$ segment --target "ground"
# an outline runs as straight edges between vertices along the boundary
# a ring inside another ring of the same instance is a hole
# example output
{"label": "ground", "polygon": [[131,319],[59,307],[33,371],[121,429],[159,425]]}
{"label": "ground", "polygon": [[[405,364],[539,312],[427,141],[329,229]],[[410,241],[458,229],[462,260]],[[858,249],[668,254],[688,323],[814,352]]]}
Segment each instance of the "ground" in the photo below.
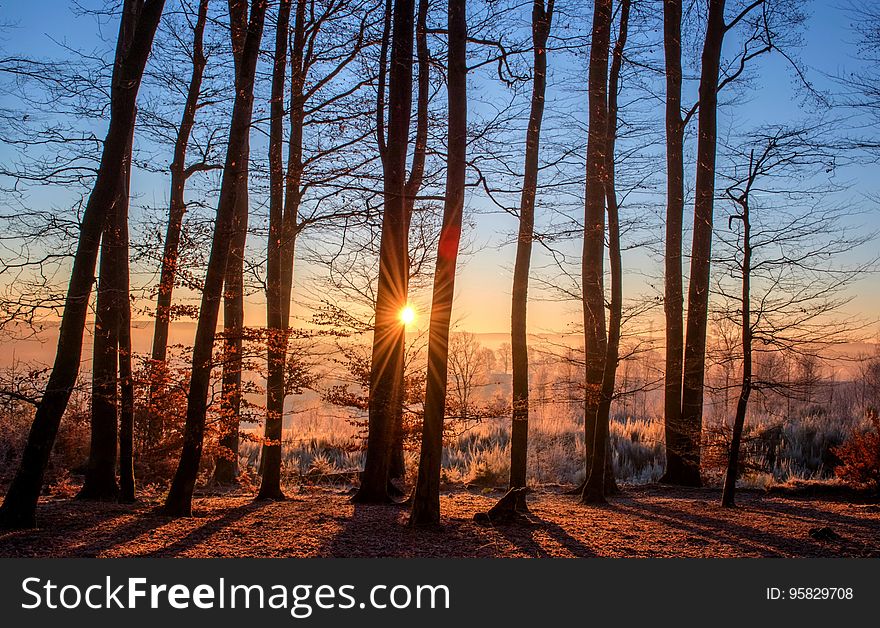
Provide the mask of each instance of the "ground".
{"label": "ground", "polygon": [[[559,489],[544,489],[529,495],[530,518],[520,523],[491,526],[473,522],[473,514],[493,506],[502,492],[462,488],[445,491],[441,498],[442,528],[434,530],[412,530],[405,526],[409,509],[398,505],[378,506],[352,504],[346,491],[328,487],[304,487],[285,502],[254,502],[250,495],[197,496],[192,518],[173,519],[155,514],[156,500],[146,500],[134,505],[92,503],[66,499],[43,499],[38,508],[39,529],[0,533],[0,557],[119,557],[123,556],[196,557],[618,557],[826,557],[847,556],[880,557],[880,506],[844,496],[795,496],[742,491],[736,509],[724,509],[718,506],[719,491],[708,489],[677,489],[649,486],[628,488],[604,507],[583,506]],[[814,538],[816,528],[831,528],[831,539]]]}

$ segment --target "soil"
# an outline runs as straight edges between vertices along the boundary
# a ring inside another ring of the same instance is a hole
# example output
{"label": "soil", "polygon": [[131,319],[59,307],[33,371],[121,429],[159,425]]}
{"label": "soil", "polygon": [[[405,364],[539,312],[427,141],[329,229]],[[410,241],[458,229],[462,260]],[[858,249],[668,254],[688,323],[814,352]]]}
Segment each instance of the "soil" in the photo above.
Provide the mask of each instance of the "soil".
{"label": "soil", "polygon": [[414,530],[405,526],[409,509],[404,505],[352,505],[347,491],[330,487],[301,487],[283,502],[254,502],[252,495],[239,492],[195,498],[193,517],[174,519],[156,514],[157,497],[129,505],[50,498],[40,500],[37,529],[0,533],[0,556],[9,557],[490,557],[880,557],[880,506],[844,496],[786,495],[741,490],[736,509],[720,508],[718,490],[645,486],[627,488],[606,506],[585,506],[559,489],[545,489],[527,496],[531,515],[510,523],[490,525],[473,521],[473,514],[490,509],[503,492],[458,487],[444,492],[441,498],[443,518],[440,528]]}

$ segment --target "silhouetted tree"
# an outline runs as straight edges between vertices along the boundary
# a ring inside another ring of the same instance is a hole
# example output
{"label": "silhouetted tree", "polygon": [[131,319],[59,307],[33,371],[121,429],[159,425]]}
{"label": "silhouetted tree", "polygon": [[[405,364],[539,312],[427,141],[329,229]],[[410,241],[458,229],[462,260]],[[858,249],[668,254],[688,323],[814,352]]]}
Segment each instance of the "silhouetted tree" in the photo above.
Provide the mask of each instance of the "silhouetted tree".
{"label": "silhouetted tree", "polygon": [[612,12],[612,0],[594,0],[588,82],[589,124],[586,164],[586,191],[582,270],[583,310],[585,345],[585,389],[584,416],[585,434],[590,464],[582,495],[583,503],[604,503],[604,476],[608,435],[608,422],[600,420],[598,413],[602,394],[607,344],[605,317],[604,275],[605,200],[608,177],[607,167],[608,131],[608,66]]}
{"label": "silhouetted tree", "polygon": [[[239,437],[242,397],[244,310],[244,260],[248,231],[249,197],[249,166],[250,156],[249,137],[246,137],[238,158],[239,180],[229,246],[229,256],[225,270],[223,297],[223,347],[221,371],[222,393],[220,404],[220,433],[219,444],[223,451],[215,460],[214,481],[224,485],[237,482]],[[231,41],[236,77],[244,67],[243,55],[248,31],[247,4],[230,1],[229,8]]]}
{"label": "silhouetted tree", "polygon": [[[235,85],[236,93],[230,126],[226,160],[218,205],[212,244],[204,286],[193,352],[192,370],[189,388],[183,447],[180,460],[165,503],[165,511],[170,515],[187,516],[191,513],[191,501],[199,466],[203,444],[207,405],[213,358],[213,348],[226,270],[238,209],[238,196],[242,189],[245,169],[241,159],[246,153],[253,109],[255,74],[267,4],[267,0],[252,0],[250,14],[243,48],[240,71],[236,72]],[[237,8],[246,0],[230,0]]]}
{"label": "silhouetted tree", "polygon": [[[267,341],[268,374],[267,379],[267,412],[265,438],[262,454],[263,475],[258,499],[283,499],[280,483],[281,442],[285,392],[286,334],[287,323],[282,318],[281,254],[284,208],[283,133],[285,80],[291,0],[281,0],[278,10],[270,108],[269,158],[270,163],[269,232],[266,290],[268,336]],[[298,0],[296,21],[301,22],[304,18],[305,1]],[[300,37],[302,26],[298,25],[295,31],[294,40]]]}
{"label": "silhouetted tree", "polygon": [[449,335],[458,252],[461,235],[465,190],[467,135],[467,60],[466,55],[467,35],[466,0],[448,0],[448,62],[447,75],[448,109],[447,174],[442,228],[438,247],[429,332],[427,380],[419,472],[413,502],[410,525],[439,525],[440,515],[439,496],[443,430],[443,420],[445,415],[449,346]]}
{"label": "silhouetted tree", "polygon": [[[201,161],[187,166],[187,151],[199,106],[204,72],[207,62],[204,50],[204,34],[208,11],[209,0],[200,0],[193,30],[193,39],[191,55],[192,69],[185,102],[174,145],[172,162],[170,168],[170,202],[166,232],[164,239],[159,282],[156,300],[155,320],[151,356],[155,373],[150,383],[149,398],[155,397],[160,391],[167,354],[173,290],[174,289],[183,219],[186,211],[185,188],[187,180],[193,173],[212,167]],[[150,416],[150,431],[154,434],[161,429],[157,417]]]}
{"label": "silhouetted tree", "polygon": [[[82,350],[82,339],[101,235],[107,216],[118,199],[125,159],[135,121],[137,93],[164,5],[164,0],[125,0],[122,14],[137,16],[130,23],[123,17],[122,25],[129,23],[135,28],[126,51],[114,67],[110,109],[110,122],[95,183],[83,216],[59,333],[59,343],[52,371],[32,425],[19,469],[8,491],[0,512],[0,527],[30,527],[35,525],[35,510],[42,486],[43,476],[61,419],[77,378]],[[129,39],[123,34],[119,40]]]}
{"label": "silhouetted tree", "polygon": [[369,406],[369,430],[366,461],[360,487],[353,499],[358,502],[386,502],[390,500],[388,489],[394,434],[395,406],[402,397],[400,390],[402,383],[405,327],[399,315],[406,302],[406,289],[408,272],[407,237],[408,220],[405,199],[405,171],[409,134],[412,94],[414,0],[394,0],[392,21],[392,39],[388,97],[388,137],[382,160],[384,173],[383,189],[384,199],[378,282],[376,301]]}
{"label": "silhouetted tree", "polygon": [[511,335],[510,352],[512,367],[512,414],[510,488],[526,487],[529,413],[529,402],[527,318],[528,286],[535,218],[534,213],[539,165],[538,161],[541,127],[544,111],[547,74],[547,44],[553,16],[554,0],[535,0],[532,11],[533,81],[529,119],[526,138],[524,174],[519,216],[519,228],[513,278],[511,318]]}

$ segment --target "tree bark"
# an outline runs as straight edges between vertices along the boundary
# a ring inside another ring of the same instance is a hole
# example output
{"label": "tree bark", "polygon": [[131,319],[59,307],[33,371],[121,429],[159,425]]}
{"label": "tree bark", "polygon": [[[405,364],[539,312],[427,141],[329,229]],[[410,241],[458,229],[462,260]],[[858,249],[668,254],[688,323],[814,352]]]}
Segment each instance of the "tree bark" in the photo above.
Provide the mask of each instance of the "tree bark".
{"label": "tree bark", "polygon": [[693,238],[691,253],[691,268],[688,293],[688,310],[685,341],[682,397],[681,434],[682,440],[680,450],[682,460],[681,485],[700,486],[700,458],[705,360],[715,184],[715,169],[717,126],[717,94],[720,60],[725,29],[724,14],[725,0],[710,0],[707,27],[701,62],[702,66],[699,93],[699,114]]}
{"label": "tree bark", "polygon": [[288,35],[291,0],[281,0],[278,12],[270,108],[269,159],[270,190],[269,205],[269,236],[267,254],[267,275],[266,290],[268,339],[267,344],[267,411],[265,437],[262,449],[263,472],[258,499],[283,499],[284,495],[281,489],[281,445],[285,392],[285,369],[287,338],[287,324],[282,315],[281,256],[284,204],[284,176],[282,150],[283,146],[284,88],[287,60]]}
{"label": "tree bark", "polygon": [[32,424],[19,468],[0,509],[0,527],[9,528],[34,527],[35,513],[45,471],[61,419],[77,379],[82,351],[82,339],[102,230],[107,215],[118,198],[122,169],[135,119],[136,100],[142,76],[164,5],[164,0],[126,0],[122,13],[131,11],[137,15],[134,33],[126,55],[114,68],[111,92],[110,121],[96,181],[84,212],[59,332],[59,341],[51,375]]}
{"label": "tree bark", "polygon": [[667,463],[662,482],[673,484],[686,483],[685,470],[681,454],[682,448],[681,405],[684,331],[683,316],[682,241],[684,200],[684,122],[681,109],[682,95],[681,31],[682,11],[682,0],[664,0],[664,40],[666,91],[666,123],[667,204],[666,213],[664,310],[666,344],[664,402],[664,423]]}
{"label": "tree bark", "polygon": [[149,405],[149,437],[154,444],[160,439],[164,430],[162,419],[153,407],[155,400],[162,395],[167,372],[166,367],[172,297],[176,273],[183,219],[186,210],[185,187],[188,176],[186,165],[187,148],[196,117],[204,71],[207,61],[204,55],[203,40],[209,0],[201,0],[193,33],[192,61],[193,65],[184,108],[175,142],[173,159],[170,169],[171,176],[169,217],[164,244],[157,299],[151,358],[151,372],[148,395]]}
{"label": "tree bark", "polygon": [[[623,304],[622,287],[623,276],[620,240],[619,207],[615,184],[615,152],[618,117],[618,93],[620,85],[620,77],[628,31],[631,0],[622,0],[617,40],[613,49],[608,91],[608,110],[605,193],[608,224],[608,240],[610,275],[610,300],[608,330],[608,338],[603,376],[602,394],[598,415],[600,421],[610,422],[610,412],[615,390],[616,372],[618,366]],[[611,446],[609,440],[606,445],[606,457],[603,484],[606,495],[618,492],[610,452]]]}
{"label": "tree bark", "polygon": [[[243,173],[246,167],[242,158],[246,153],[253,108],[253,93],[256,66],[267,5],[267,0],[252,0],[250,16],[242,56],[242,66],[235,79],[236,94],[229,133],[229,138],[212,245],[205,281],[193,352],[192,371],[188,396],[183,448],[178,467],[165,503],[165,512],[175,516],[187,516],[191,514],[191,502],[202,451],[214,343],[225,274],[237,210],[237,195],[242,192]],[[243,6],[245,0],[232,0],[231,5]]]}
{"label": "tree bark", "polygon": [[[419,0],[416,27],[416,44],[418,68],[416,118],[416,133],[410,172],[405,188],[406,218],[406,231],[408,235],[416,198],[421,187],[423,178],[427,144],[428,124],[428,110],[430,91],[430,58],[427,40],[427,24],[428,0]],[[403,409],[406,392],[404,383],[399,390],[400,399],[395,402],[394,435],[392,453],[389,473],[391,478],[398,479],[405,477],[404,435],[403,424]],[[401,378],[405,383],[405,362],[401,367]],[[406,257],[409,263],[408,237]],[[409,271],[407,277],[407,301],[409,276]],[[403,339],[405,353],[405,335]]]}
{"label": "tree bark", "polygon": [[528,287],[534,227],[535,202],[539,167],[538,163],[541,127],[544,113],[547,67],[547,53],[546,46],[552,22],[554,0],[549,0],[545,8],[544,0],[535,0],[532,13],[532,33],[534,74],[529,121],[527,129],[523,186],[520,204],[520,218],[512,290],[511,323],[512,399],[510,488],[526,487],[527,477],[528,428],[529,424],[529,396],[527,320]]}
{"label": "tree bark", "polygon": [[466,48],[467,37],[466,0],[448,0],[448,28],[449,48],[447,78],[448,100],[448,139],[447,170],[443,222],[440,235],[434,281],[429,336],[427,384],[418,478],[409,523],[414,526],[438,525],[440,520],[439,498],[443,427],[446,400],[449,338],[457,259],[462,226],[466,169],[467,125],[467,71]]}
{"label": "tree bark", "polygon": [[[116,478],[118,427],[118,398],[117,377],[118,373],[121,300],[128,299],[127,286],[122,286],[123,274],[122,267],[128,265],[127,238],[127,218],[132,139],[131,134],[120,173],[117,197],[106,217],[102,234],[93,343],[90,431],[90,448],[84,482],[77,498],[112,502],[118,497],[119,489]],[[120,64],[131,44],[137,18],[136,11],[123,11],[116,51],[116,62]],[[125,251],[123,251],[123,236],[125,241]]]}
{"label": "tree bark", "polygon": [[395,0],[393,12],[391,66],[390,70],[388,142],[384,161],[384,204],[370,382],[369,425],[366,460],[360,488],[353,499],[358,502],[390,502],[388,490],[390,463],[394,434],[395,403],[402,398],[401,394],[404,353],[404,327],[399,314],[405,303],[408,271],[407,240],[407,222],[405,198],[405,172],[412,98],[412,77],[414,0]]}
{"label": "tree bark", "polygon": [[608,422],[599,416],[603,387],[607,347],[604,292],[604,269],[605,198],[607,181],[608,65],[612,9],[610,0],[595,0],[594,5],[589,67],[589,126],[586,165],[586,191],[582,275],[583,307],[585,342],[585,433],[587,456],[591,466],[586,471],[586,481],[581,498],[584,503],[605,503],[604,481],[608,436]]}
{"label": "tree bark", "polygon": [[[229,254],[224,278],[223,307],[223,353],[221,383],[222,389],[219,446],[222,452],[215,459],[214,481],[219,484],[231,485],[237,483],[240,415],[242,396],[242,364],[244,313],[243,274],[244,256],[247,238],[248,206],[249,139],[245,139],[240,158],[241,167],[239,186],[236,198]],[[243,56],[248,24],[247,7],[244,3],[229,2],[232,47],[236,77],[242,70]]]}

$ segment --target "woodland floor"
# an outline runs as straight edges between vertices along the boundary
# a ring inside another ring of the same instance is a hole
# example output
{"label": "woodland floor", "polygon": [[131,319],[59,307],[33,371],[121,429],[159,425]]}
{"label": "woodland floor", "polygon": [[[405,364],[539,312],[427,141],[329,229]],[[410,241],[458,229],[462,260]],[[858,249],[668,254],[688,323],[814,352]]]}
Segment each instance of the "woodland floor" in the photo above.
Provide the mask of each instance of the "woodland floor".
{"label": "woodland floor", "polygon": [[[0,557],[110,557],[133,556],[186,557],[637,557],[828,557],[845,556],[880,557],[880,506],[840,495],[802,496],[740,491],[737,509],[720,509],[718,490],[644,486],[627,488],[606,507],[586,507],[556,488],[529,494],[529,521],[488,527],[472,521],[473,513],[489,509],[502,494],[458,487],[442,494],[442,528],[435,530],[411,530],[404,525],[409,512],[405,506],[353,505],[345,491],[329,487],[305,487],[283,502],[254,502],[250,495],[197,496],[192,518],[173,519],[155,514],[156,501],[146,500],[134,505],[104,504],[52,498],[40,501],[37,530],[0,533]],[[828,527],[838,536],[833,540],[816,540],[809,530]]]}

